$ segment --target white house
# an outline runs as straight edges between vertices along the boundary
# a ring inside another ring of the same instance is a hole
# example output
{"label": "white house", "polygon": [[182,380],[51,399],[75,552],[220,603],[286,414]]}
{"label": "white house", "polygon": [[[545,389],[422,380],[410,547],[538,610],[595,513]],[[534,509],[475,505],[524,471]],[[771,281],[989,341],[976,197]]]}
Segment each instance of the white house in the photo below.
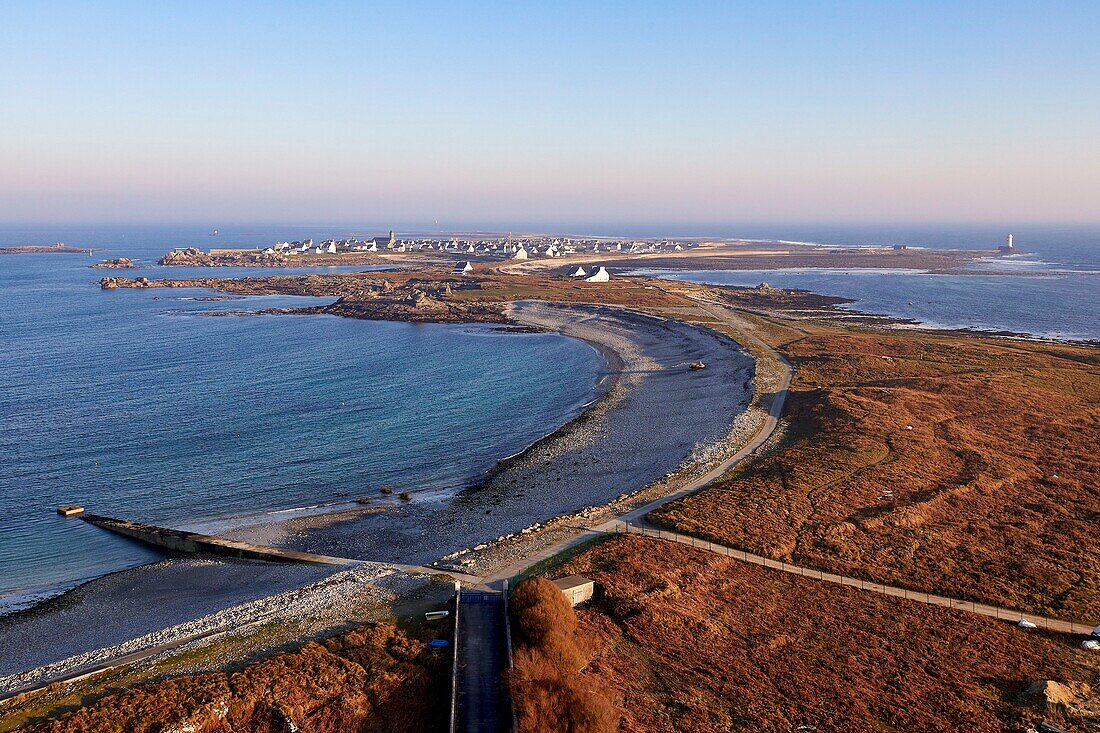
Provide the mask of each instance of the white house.
{"label": "white house", "polygon": [[610,276],[605,267],[601,266],[593,274],[585,279],[586,282],[607,282],[610,280]]}
{"label": "white house", "polygon": [[512,256],[512,259],[524,260],[528,259],[528,252],[520,245]]}
{"label": "white house", "polygon": [[451,274],[466,274],[473,271],[472,265],[469,261],[465,261],[457,264]]}
{"label": "white house", "polygon": [[324,252],[330,254],[337,254],[337,246],[335,242],[331,242],[324,248]]}
{"label": "white house", "polygon": [[577,270],[569,277],[576,278],[583,278],[587,277],[587,274],[583,268],[584,267],[578,267]]}

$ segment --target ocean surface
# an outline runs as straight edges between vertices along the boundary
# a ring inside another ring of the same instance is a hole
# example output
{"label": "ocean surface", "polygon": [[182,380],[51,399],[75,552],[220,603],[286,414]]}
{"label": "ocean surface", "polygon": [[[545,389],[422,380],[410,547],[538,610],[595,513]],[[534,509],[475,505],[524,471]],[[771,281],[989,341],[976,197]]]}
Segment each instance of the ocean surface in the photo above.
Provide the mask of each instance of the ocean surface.
{"label": "ocean surface", "polygon": [[[264,232],[225,232],[214,241],[203,232],[173,229],[8,229],[0,229],[0,247],[55,242],[104,248],[93,257],[76,254],[0,254],[0,498],[0,613],[15,610],[103,574],[159,559],[159,555],[79,521],[55,516],[56,505],[80,502],[92,512],[187,528],[248,524],[318,507],[346,505],[388,483],[397,490],[445,497],[579,413],[596,394],[595,383],[605,363],[588,344],[551,334],[514,334],[483,326],[417,325],[315,316],[206,317],[204,312],[324,303],[329,299],[264,296],[212,301],[206,290],[100,290],[95,282],[108,272],[87,267],[105,256],[129,256],[148,264],[172,246],[252,245],[296,236],[285,228]],[[224,276],[288,274],[298,270],[151,268],[132,273],[153,277]],[[310,230],[297,236],[347,236],[351,230]]]}
{"label": "ocean surface", "polygon": [[[1100,340],[1100,227],[1026,227],[1013,231],[1020,254],[975,261],[968,274],[946,275],[907,270],[806,268],[775,270],[710,270],[667,272],[655,270],[638,270],[643,273],[704,283],[751,286],[765,282],[774,287],[803,290],[855,299],[842,308],[915,321],[930,327],[1013,332],[1062,340]],[[748,228],[736,237],[826,244],[885,245],[904,244],[910,247],[945,248],[993,248],[1002,243],[1005,233],[972,227],[916,227],[911,229],[879,227],[833,228],[773,227]]]}

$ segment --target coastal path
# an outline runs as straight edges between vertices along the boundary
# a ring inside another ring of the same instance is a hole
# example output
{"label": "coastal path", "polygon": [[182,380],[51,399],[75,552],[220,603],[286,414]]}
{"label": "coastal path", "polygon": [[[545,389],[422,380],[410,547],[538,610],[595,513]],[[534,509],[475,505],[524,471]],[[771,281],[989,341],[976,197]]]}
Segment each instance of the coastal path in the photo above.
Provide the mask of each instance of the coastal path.
{"label": "coastal path", "polygon": [[975,602],[916,591],[775,560],[654,526],[645,519],[648,513],[670,502],[704,488],[767,442],[778,424],[793,374],[790,364],[777,352],[753,333],[754,325],[725,305],[701,298],[692,298],[700,310],[738,332],[758,356],[771,359],[781,370],[778,388],[770,395],[761,399],[768,400],[768,416],[758,432],[746,445],[704,475],[673,492],[594,527],[575,527],[577,534],[550,546],[488,576],[478,587],[491,588],[537,564],[595,537],[618,533],[634,534],[677,542],[752,564],[843,586],[1009,621],[1027,620],[1044,629],[1064,633],[1089,634],[1096,625],[1090,622],[1077,622],[1041,616]]}
{"label": "coastal path", "polygon": [[1096,625],[1045,617],[1004,608],[887,585],[849,576],[840,575],[772,559],[655,526],[646,521],[643,517],[631,514],[602,526],[595,532],[630,534],[676,542],[748,563],[808,578],[861,590],[967,612],[1006,621],[1017,621],[1024,619],[1043,629],[1057,632],[1089,635]]}

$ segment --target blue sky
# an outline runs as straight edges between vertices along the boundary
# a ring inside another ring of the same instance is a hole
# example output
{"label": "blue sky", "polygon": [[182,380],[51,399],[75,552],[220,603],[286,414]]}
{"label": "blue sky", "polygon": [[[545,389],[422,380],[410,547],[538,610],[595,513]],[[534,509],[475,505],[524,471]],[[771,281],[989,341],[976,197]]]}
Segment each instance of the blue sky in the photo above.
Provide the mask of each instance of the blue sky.
{"label": "blue sky", "polygon": [[1100,3],[734,3],[239,3],[9,2],[0,7],[0,99],[4,100],[0,145],[0,221],[382,221],[472,224],[651,221],[666,222],[877,220],[1100,220]]}

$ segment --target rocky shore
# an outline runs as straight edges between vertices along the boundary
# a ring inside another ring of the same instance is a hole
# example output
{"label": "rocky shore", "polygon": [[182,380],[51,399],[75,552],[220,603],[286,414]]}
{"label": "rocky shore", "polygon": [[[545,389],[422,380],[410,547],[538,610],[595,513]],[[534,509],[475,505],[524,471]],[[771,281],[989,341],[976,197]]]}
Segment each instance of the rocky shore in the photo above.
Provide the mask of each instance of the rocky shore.
{"label": "rocky shore", "polygon": [[277,252],[267,252],[259,250],[239,249],[212,250],[205,252],[198,248],[191,247],[169,251],[157,263],[164,266],[214,267],[266,267],[315,266],[319,267],[376,264],[384,261],[382,257],[366,252],[348,252],[336,254],[319,253],[314,255],[305,253],[292,256]]}
{"label": "rocky shore", "polygon": [[509,323],[504,303],[455,297],[460,291],[480,291],[479,281],[456,278],[399,278],[365,274],[355,279],[316,275],[235,280],[225,279],[154,280],[144,277],[133,278],[110,276],[101,279],[100,287],[105,290],[132,288],[210,288],[249,295],[286,294],[309,296],[339,295],[339,299],[331,305],[310,308],[284,309],[279,313],[306,315],[324,314],[363,319],[401,321],[415,323]]}

